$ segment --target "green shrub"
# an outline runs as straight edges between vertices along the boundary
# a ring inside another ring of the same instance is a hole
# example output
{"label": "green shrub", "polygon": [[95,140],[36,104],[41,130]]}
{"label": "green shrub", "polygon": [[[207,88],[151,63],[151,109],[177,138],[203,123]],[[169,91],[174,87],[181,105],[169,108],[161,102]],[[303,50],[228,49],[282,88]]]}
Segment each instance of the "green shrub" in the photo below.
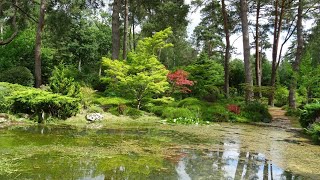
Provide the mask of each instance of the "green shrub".
{"label": "green shrub", "polygon": [[11,110],[12,102],[8,97],[14,92],[17,91],[22,91],[30,88],[26,87],[16,84],[12,84],[4,82],[0,82],[0,112],[3,113],[7,113]]}
{"label": "green shrub", "polygon": [[14,67],[0,73],[0,81],[5,82],[13,83],[14,84],[18,84],[31,87],[34,85],[34,79],[33,75],[29,69],[28,68],[19,66],[20,67]]}
{"label": "green shrub", "polygon": [[314,103],[312,104],[308,104],[304,106],[304,110],[303,110],[299,119],[299,121],[300,123],[303,128],[307,128],[309,125],[313,124],[316,120],[316,119],[320,117],[320,104],[318,103]]}
{"label": "green shrub", "polygon": [[312,124],[306,131],[307,131],[307,135],[308,133],[312,138],[315,143],[319,144],[320,142],[320,123],[316,123]]}
{"label": "green shrub", "polygon": [[281,86],[277,88],[275,92],[275,105],[279,107],[286,105],[288,102],[289,90],[285,87]]}
{"label": "green shrub", "polygon": [[152,106],[151,108],[150,106],[149,112],[153,113],[157,116],[161,116],[162,115],[165,108],[166,107],[160,106]]}
{"label": "green shrub", "polygon": [[108,112],[114,115],[119,116],[120,114],[118,110],[118,107],[113,107],[109,109],[108,108]]}
{"label": "green shrub", "polygon": [[53,93],[58,93],[64,95],[66,95],[72,97],[80,98],[81,96],[80,88],[80,84],[76,82],[75,81],[73,77],[70,76],[71,72],[69,72],[70,70],[62,66],[58,66],[53,70],[52,75],[49,79],[49,83],[50,89]]}
{"label": "green shrub", "polygon": [[288,116],[300,117],[302,112],[302,110],[298,108],[297,109],[287,108],[285,115]]}
{"label": "green shrub", "polygon": [[205,104],[201,101],[195,98],[193,98],[189,97],[191,98],[186,98],[178,102],[178,107],[186,107],[192,105],[197,105],[201,106]]}
{"label": "green shrub", "polygon": [[137,118],[143,115],[143,112],[135,108],[127,107],[124,111],[124,115],[125,115],[129,116],[133,118]]}
{"label": "green shrub", "polygon": [[103,113],[104,111],[101,107],[95,106],[90,106],[87,111],[89,113]]}
{"label": "green shrub", "polygon": [[241,111],[241,114],[246,118],[255,122],[264,122],[269,123],[270,121],[271,123],[272,117],[268,111],[268,107],[256,101],[253,102],[250,102],[244,105]]}
{"label": "green shrub", "polygon": [[79,112],[80,106],[80,100],[78,99],[51,93],[37,89],[29,89],[24,91],[17,91],[13,92],[9,99],[12,100],[12,104],[11,108],[14,113],[19,113],[34,114],[38,115],[41,113],[45,113],[51,116],[56,118],[65,119],[74,115]]}
{"label": "green shrub", "polygon": [[213,105],[204,107],[202,110],[202,118],[204,121],[217,122],[224,122],[229,121],[229,118],[230,114],[225,107],[220,104],[215,104]]}
{"label": "green shrub", "polygon": [[189,110],[190,109],[184,108],[167,107],[163,110],[162,115],[162,117],[171,119],[176,118],[182,117],[189,118],[196,118],[196,114]]}
{"label": "green shrub", "polygon": [[155,105],[158,106],[168,105],[174,102],[174,98],[170,97],[161,97],[163,98],[152,99],[150,102]]}
{"label": "green shrub", "polygon": [[86,108],[88,107],[93,103],[95,95],[95,91],[92,88],[88,87],[81,87],[80,89],[81,95],[82,93],[81,103],[85,109]]}
{"label": "green shrub", "polygon": [[60,95],[59,94],[55,94],[38,89],[22,86],[20,85],[1,82],[0,85],[0,99],[2,100],[0,104],[2,112],[4,105],[7,111],[11,110],[14,113],[24,113],[32,115],[38,115],[43,112],[47,115],[50,115],[57,118],[64,119],[76,114],[79,110],[79,99]]}
{"label": "green shrub", "polygon": [[102,106],[107,107],[117,107],[122,104],[126,104],[130,103],[130,101],[123,98],[117,97],[101,97],[96,99],[95,98],[94,103],[96,103]]}

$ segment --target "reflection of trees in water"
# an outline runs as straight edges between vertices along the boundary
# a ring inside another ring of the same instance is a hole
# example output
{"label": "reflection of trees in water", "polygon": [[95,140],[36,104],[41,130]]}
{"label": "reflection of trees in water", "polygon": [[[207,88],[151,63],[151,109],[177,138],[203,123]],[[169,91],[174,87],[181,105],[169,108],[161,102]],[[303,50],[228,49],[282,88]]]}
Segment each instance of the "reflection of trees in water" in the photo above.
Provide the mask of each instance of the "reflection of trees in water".
{"label": "reflection of trees in water", "polygon": [[224,177],[225,172],[224,172],[222,167],[223,167],[225,163],[222,159],[223,152],[215,151],[217,152],[206,152],[204,153],[199,151],[195,151],[190,154],[191,155],[182,159],[182,160],[185,165],[185,170],[191,179],[215,179],[219,178]]}
{"label": "reflection of trees in water", "polygon": [[[276,166],[269,163],[267,159],[262,155],[258,153],[252,153],[240,152],[236,157],[228,156],[224,157],[222,152],[217,151],[211,152],[191,151],[188,156],[181,159],[181,160],[179,165],[181,169],[181,163],[183,163],[183,171],[185,179],[234,179],[238,180],[243,179],[247,179],[251,180],[260,179],[266,180],[271,179],[271,180],[275,179],[300,180],[299,176],[295,176],[291,173],[283,170]],[[180,178],[183,176],[179,176]]]}

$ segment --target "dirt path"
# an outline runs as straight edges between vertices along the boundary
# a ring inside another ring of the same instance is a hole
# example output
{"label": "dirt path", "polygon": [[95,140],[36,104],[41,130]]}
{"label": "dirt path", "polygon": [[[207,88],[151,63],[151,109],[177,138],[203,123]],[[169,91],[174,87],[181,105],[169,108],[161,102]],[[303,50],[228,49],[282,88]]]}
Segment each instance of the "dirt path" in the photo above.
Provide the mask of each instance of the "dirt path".
{"label": "dirt path", "polygon": [[269,107],[269,113],[271,114],[272,118],[272,122],[269,124],[272,126],[278,127],[290,130],[300,130],[301,128],[294,127],[293,124],[293,119],[285,115],[286,111],[278,107]]}

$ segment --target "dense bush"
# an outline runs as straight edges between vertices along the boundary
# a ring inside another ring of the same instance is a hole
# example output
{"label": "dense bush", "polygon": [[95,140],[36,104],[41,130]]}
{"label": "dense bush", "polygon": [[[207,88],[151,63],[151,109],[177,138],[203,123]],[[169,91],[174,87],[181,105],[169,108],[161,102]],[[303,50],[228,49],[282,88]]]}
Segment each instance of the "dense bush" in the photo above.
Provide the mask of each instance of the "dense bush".
{"label": "dense bush", "polygon": [[149,112],[153,113],[157,116],[162,116],[162,114],[165,108],[164,106],[150,106],[148,109]]}
{"label": "dense bush", "polygon": [[65,119],[71,116],[76,114],[79,110],[80,106],[80,100],[76,98],[73,98],[40,90],[41,89],[30,88],[23,86],[15,84],[5,83],[0,83],[0,100],[1,98],[0,109],[2,111],[11,111],[14,113],[24,113],[32,115],[39,115],[40,113],[44,113],[51,116],[58,118]]}
{"label": "dense bush", "polygon": [[9,99],[12,100],[12,106],[11,108],[14,113],[22,113],[38,115],[42,113],[46,113],[48,115],[61,119],[65,119],[74,115],[79,112],[80,106],[80,100],[78,99],[60,95],[36,89],[29,89],[29,90],[13,92]]}
{"label": "dense bush", "polygon": [[8,113],[10,111],[12,103],[12,101],[8,99],[13,92],[18,91],[22,91],[30,88],[26,87],[16,84],[12,84],[4,82],[0,82],[0,112],[3,113]]}
{"label": "dense bush", "polygon": [[14,67],[0,73],[0,81],[4,82],[8,82],[10,83],[23,85],[32,87],[34,84],[34,79],[33,75],[29,69],[28,68],[19,66],[20,67]]}
{"label": "dense bush", "polygon": [[278,87],[275,92],[275,105],[279,107],[286,105],[288,102],[289,91],[286,87],[280,86],[282,87]]}
{"label": "dense bush", "polygon": [[300,117],[302,113],[302,110],[299,108],[295,109],[289,108],[287,108],[285,115],[288,116]]}
{"label": "dense bush", "polygon": [[201,116],[204,121],[217,122],[225,122],[231,120],[230,117],[232,114],[228,112],[226,108],[221,104],[212,104],[214,105],[204,107],[202,110],[202,116]]}
{"label": "dense bush", "polygon": [[123,98],[117,97],[98,97],[100,98],[96,98],[93,102],[102,106],[106,108],[117,107],[122,104],[127,104],[131,102],[132,101],[127,100]]}
{"label": "dense bush", "polygon": [[129,116],[133,118],[137,118],[143,115],[143,112],[135,108],[128,107],[124,110],[123,114]]}
{"label": "dense bush", "polygon": [[151,103],[157,106],[168,105],[174,102],[175,99],[171,97],[161,97],[163,98],[151,99],[150,102]]}
{"label": "dense bush", "polygon": [[302,127],[306,128],[310,125],[314,123],[316,120],[316,119],[320,117],[320,105],[319,103],[315,103],[313,104],[308,104],[304,106],[304,109],[301,114],[299,121]]}
{"label": "dense bush", "polygon": [[307,134],[309,134],[312,138],[314,142],[319,144],[320,142],[320,123],[315,123],[311,125],[307,130]]}
{"label": "dense bush", "polygon": [[201,101],[195,98],[186,98],[178,102],[178,107],[185,107],[194,105],[198,105],[201,106],[205,104]]}
{"label": "dense bush", "polygon": [[88,107],[88,108],[87,112],[90,113],[103,113],[104,112],[102,108],[98,106],[92,106]]}
{"label": "dense bush", "polygon": [[189,118],[196,118],[196,114],[189,110],[190,109],[184,108],[167,107],[162,111],[162,117],[170,119],[182,117]]}
{"label": "dense bush", "polygon": [[256,101],[253,102],[250,102],[244,105],[241,111],[241,114],[248,119],[249,119],[255,122],[267,122],[267,123],[271,122],[272,118],[272,117],[268,111],[268,107]]}
{"label": "dense bush", "polygon": [[223,85],[223,66],[217,62],[213,60],[211,60],[206,57],[202,57],[200,56],[198,60],[192,65],[188,66],[184,69],[190,73],[189,78],[190,80],[195,82],[195,84],[191,87],[190,88],[192,92],[189,94],[195,97],[196,97],[207,100],[212,102],[213,101],[217,100],[220,96],[220,92],[218,87],[224,86]]}
{"label": "dense bush", "polygon": [[81,87],[80,89],[81,95],[82,93],[81,103],[84,108],[86,108],[90,106],[93,102],[95,98],[95,92],[92,88],[86,87]]}
{"label": "dense bush", "polygon": [[60,94],[78,98],[81,97],[80,86],[80,84],[76,82],[75,81],[71,74],[72,74],[71,70],[62,66],[57,66],[59,67],[55,67],[54,71],[52,72],[52,76],[50,77],[49,82],[50,90],[54,93],[60,93]]}

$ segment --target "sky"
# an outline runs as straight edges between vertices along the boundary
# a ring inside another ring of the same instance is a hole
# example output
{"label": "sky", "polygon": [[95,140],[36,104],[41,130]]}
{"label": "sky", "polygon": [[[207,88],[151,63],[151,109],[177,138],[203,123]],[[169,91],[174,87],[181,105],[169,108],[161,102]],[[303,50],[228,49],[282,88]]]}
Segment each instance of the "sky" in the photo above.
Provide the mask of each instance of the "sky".
{"label": "sky", "polygon": [[[200,22],[201,20],[200,9],[199,7],[196,11],[193,7],[191,10],[188,15],[189,24],[187,28],[189,38],[190,38],[192,34],[194,29]],[[238,37],[242,35],[239,33],[235,34],[234,34],[230,37],[230,41],[233,45],[235,49],[235,53],[232,54],[232,59],[236,58],[243,59],[243,52],[242,37]],[[270,48],[265,52],[268,59],[268,60],[272,61],[272,49]],[[309,29],[312,27],[313,23],[314,22],[308,21],[304,23],[304,27],[305,29]],[[284,55],[286,51],[287,51],[290,44],[290,40],[289,40],[284,47],[282,55]],[[286,33],[287,32],[282,32],[282,34],[279,45],[280,46],[283,40]],[[252,34],[250,34],[250,43],[254,41]],[[185,0],[185,4],[190,4],[192,0]],[[269,40],[271,44],[273,39],[270,34]],[[252,54],[256,51],[253,49],[251,49],[251,54]],[[250,21],[250,16],[249,19]]]}

